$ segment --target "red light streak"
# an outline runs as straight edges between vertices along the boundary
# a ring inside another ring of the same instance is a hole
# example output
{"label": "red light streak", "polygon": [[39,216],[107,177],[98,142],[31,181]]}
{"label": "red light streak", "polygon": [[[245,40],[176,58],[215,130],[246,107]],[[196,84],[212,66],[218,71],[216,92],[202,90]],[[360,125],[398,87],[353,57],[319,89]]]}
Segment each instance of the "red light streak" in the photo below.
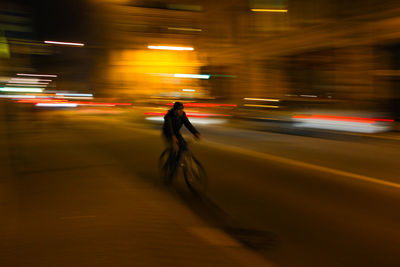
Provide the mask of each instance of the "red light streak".
{"label": "red light streak", "polygon": [[312,114],[314,115],[294,115],[293,118],[304,119],[314,119],[325,120],[344,121],[356,122],[365,123],[386,122],[394,122],[394,120],[392,119],[386,119],[372,118],[354,117],[342,116],[322,115],[318,115]]}
{"label": "red light streak", "polygon": [[[224,107],[235,107],[238,105],[232,104],[225,104],[207,103],[185,103],[184,106],[187,107],[219,107],[217,106]],[[173,103],[169,103],[165,105],[172,106],[173,106]]]}
{"label": "red light streak", "polygon": [[108,107],[119,106],[129,106],[132,104],[128,103],[109,103],[95,102],[75,101],[70,101],[62,99],[56,99],[40,98],[37,98],[33,99],[25,99],[16,101],[16,102],[21,103],[30,103],[34,104],[39,103],[66,103],[82,105],[91,106],[104,106]]}
{"label": "red light streak", "polygon": [[196,116],[194,117],[203,116],[221,116],[228,117],[232,115],[221,114],[205,113],[195,113],[189,112],[187,113],[186,113],[188,117],[191,116]]}

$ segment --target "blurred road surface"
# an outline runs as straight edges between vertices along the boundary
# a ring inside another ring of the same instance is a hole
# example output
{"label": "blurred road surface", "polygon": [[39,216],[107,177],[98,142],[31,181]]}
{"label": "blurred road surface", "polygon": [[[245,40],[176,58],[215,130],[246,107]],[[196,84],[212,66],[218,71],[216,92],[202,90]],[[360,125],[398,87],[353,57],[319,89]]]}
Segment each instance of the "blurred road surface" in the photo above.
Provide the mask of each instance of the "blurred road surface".
{"label": "blurred road surface", "polygon": [[[204,137],[203,142],[191,144],[194,152],[206,168],[209,176],[209,191],[203,200],[191,197],[178,180],[167,196],[177,199],[182,206],[236,240],[278,266],[398,266],[398,252],[400,245],[399,214],[400,194],[399,142],[358,138],[336,140],[218,127],[198,126]],[[77,224],[79,231],[87,231],[105,207],[111,215],[101,225],[101,229],[113,229],[112,226],[123,221],[118,232],[107,231],[109,236],[95,236],[101,232],[91,231],[90,242],[116,246],[122,255],[125,245],[133,241],[126,229],[137,226],[133,217],[122,212],[144,206],[157,210],[157,201],[149,199],[144,203],[135,202],[135,190],[143,194],[147,190],[165,190],[158,184],[157,159],[163,148],[158,126],[136,123],[113,116],[81,116],[67,113],[45,119],[39,115],[35,121],[28,116],[3,122],[2,142],[9,152],[3,156],[3,170],[8,170],[13,180],[3,179],[3,199],[5,214],[9,215],[3,223],[4,241],[24,233],[38,244],[49,241],[48,232],[66,231],[67,226],[54,223],[55,218],[67,224]],[[75,242],[79,235],[71,233],[74,239],[57,246],[51,253],[72,251],[71,244],[86,244],[84,239]],[[21,249],[17,257],[24,257],[24,252],[32,251],[25,238],[13,242]],[[110,260],[108,247],[103,247],[104,254],[99,262]],[[142,188],[132,188],[134,176],[141,181]],[[58,204],[68,202],[74,205],[60,205],[66,209],[54,209]],[[191,219],[182,217],[183,225]],[[107,202],[117,196],[117,201]],[[168,222],[168,211],[164,215]]]}

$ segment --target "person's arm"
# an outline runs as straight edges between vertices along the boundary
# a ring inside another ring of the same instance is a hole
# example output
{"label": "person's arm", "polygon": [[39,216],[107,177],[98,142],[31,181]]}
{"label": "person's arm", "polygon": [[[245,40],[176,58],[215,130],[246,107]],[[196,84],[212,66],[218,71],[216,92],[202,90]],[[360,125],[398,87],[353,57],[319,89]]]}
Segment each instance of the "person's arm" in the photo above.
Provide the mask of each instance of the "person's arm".
{"label": "person's arm", "polygon": [[183,122],[186,127],[191,133],[197,137],[201,136],[200,135],[196,128],[192,125],[186,115],[185,113],[182,118]]}

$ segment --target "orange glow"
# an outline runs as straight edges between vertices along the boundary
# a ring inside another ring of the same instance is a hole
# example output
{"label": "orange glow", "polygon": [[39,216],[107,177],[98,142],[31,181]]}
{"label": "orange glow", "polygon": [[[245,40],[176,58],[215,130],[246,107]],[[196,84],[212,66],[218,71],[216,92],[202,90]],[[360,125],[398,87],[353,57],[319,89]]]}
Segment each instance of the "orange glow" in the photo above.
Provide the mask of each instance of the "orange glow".
{"label": "orange glow", "polygon": [[198,31],[198,32],[202,31],[202,29],[190,28],[184,28],[172,27],[168,27],[169,30],[174,30],[189,31]]}

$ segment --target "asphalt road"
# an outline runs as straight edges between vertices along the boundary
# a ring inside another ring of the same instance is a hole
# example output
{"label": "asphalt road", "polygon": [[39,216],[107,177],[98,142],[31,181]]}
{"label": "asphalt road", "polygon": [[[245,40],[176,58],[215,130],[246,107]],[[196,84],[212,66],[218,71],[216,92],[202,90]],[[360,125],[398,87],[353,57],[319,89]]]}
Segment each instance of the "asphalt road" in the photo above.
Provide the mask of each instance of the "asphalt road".
{"label": "asphalt road", "polygon": [[[247,246],[279,266],[399,266],[398,254],[400,245],[399,215],[400,201],[400,169],[398,163],[400,145],[396,142],[376,141],[362,139],[334,140],[230,129],[199,126],[204,138],[202,142],[192,145],[193,150],[208,172],[209,190],[203,199],[192,198],[176,183],[177,197],[195,212],[219,227]],[[120,172],[138,176],[151,186],[158,187],[157,159],[164,146],[156,127],[122,122],[111,117],[94,116],[83,118],[70,115],[66,118],[11,123],[7,137],[12,150],[11,171],[18,173],[39,173],[50,168],[60,171],[60,179],[71,179],[79,166],[72,166],[65,154],[82,160],[82,170],[89,166],[100,166],[110,175]],[[32,179],[9,185],[20,189],[29,188]],[[35,146],[35,140],[48,140],[43,147]],[[34,211],[46,214],[49,203],[43,203],[43,209]],[[40,198],[40,186],[36,186],[37,192],[26,191]],[[54,200],[59,196],[54,192]],[[27,207],[26,212],[34,212]]]}

